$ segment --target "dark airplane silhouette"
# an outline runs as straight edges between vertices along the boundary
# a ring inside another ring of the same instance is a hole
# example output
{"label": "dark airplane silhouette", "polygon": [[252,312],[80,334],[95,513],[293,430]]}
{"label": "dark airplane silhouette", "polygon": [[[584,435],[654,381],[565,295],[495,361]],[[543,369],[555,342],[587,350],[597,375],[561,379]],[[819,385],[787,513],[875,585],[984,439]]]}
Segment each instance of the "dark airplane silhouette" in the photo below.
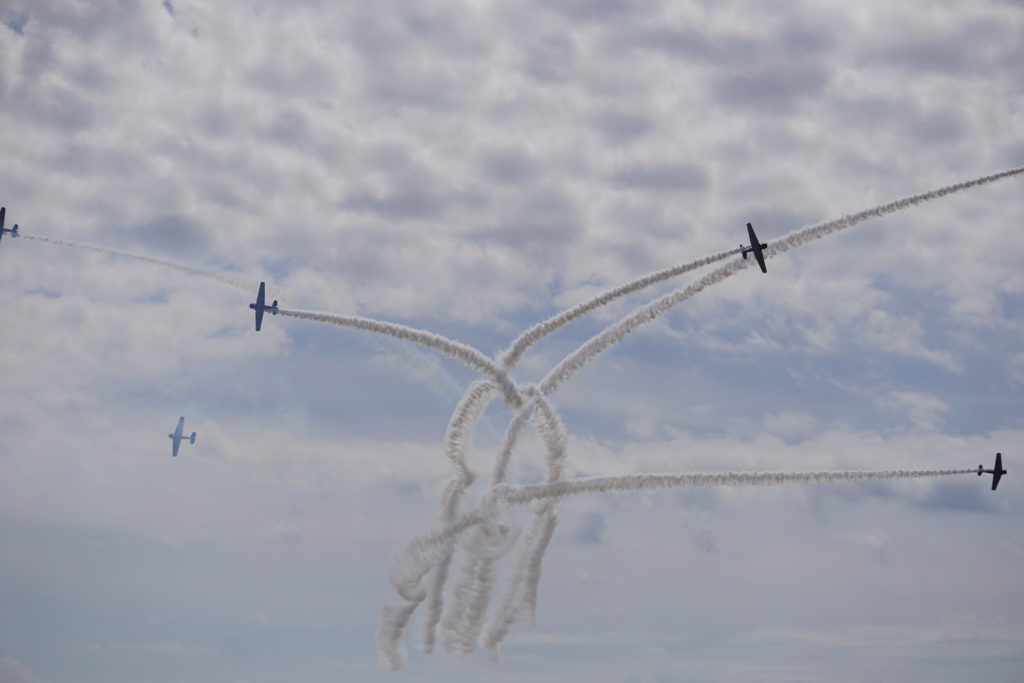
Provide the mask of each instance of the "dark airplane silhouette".
{"label": "dark airplane silhouette", "polygon": [[269,306],[265,304],[265,282],[261,282],[259,288],[256,302],[248,306],[255,311],[255,330],[260,331],[263,318],[264,312],[268,312],[274,315],[278,314],[278,304],[277,299],[273,301],[272,305]]}
{"label": "dark airplane silhouette", "polygon": [[993,474],[992,486],[992,490],[995,491],[1002,475],[1007,474],[1007,470],[1002,468],[1001,453],[997,453],[993,469],[983,469],[982,465],[978,465],[978,477],[985,473]]}
{"label": "dark airplane silhouette", "polygon": [[4,228],[4,224],[6,209],[5,207],[0,207],[0,238],[1,240],[4,233],[10,233],[14,237],[18,237],[18,225],[16,224],[11,228]]}
{"label": "dark airplane silhouette", "polygon": [[748,254],[753,253],[758,264],[763,273],[767,272],[762,250],[768,247],[767,243],[760,243],[752,227],[751,223],[747,222],[747,228],[751,246],[747,248],[741,244],[743,258],[746,260]]}

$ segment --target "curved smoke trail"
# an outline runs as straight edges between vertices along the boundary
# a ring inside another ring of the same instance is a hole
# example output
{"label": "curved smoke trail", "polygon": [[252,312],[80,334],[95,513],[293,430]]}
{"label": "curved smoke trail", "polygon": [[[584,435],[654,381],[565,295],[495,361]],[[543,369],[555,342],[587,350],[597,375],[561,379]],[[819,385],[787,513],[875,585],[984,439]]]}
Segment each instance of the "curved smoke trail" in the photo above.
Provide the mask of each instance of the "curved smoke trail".
{"label": "curved smoke trail", "polygon": [[[702,290],[731,276],[748,265],[747,261],[736,259],[688,286],[670,293],[646,305],[591,339],[567,357],[546,376],[540,385],[541,396],[548,396],[556,390],[586,363],[642,325],[651,321]],[[900,199],[848,216],[797,231],[774,242],[766,251],[766,256],[773,256],[815,239],[853,226],[872,218],[884,216],[927,201],[970,188],[1024,173],[1024,168],[1017,168]],[[493,652],[507,631],[511,620],[516,618],[516,608],[503,604],[498,616],[490,623],[484,641]],[[502,451],[502,467],[506,467],[524,422],[517,413],[510,425]],[[543,550],[535,561],[535,573],[529,580],[538,582]],[[518,413],[528,412],[530,406],[523,406]],[[560,482],[545,485],[559,486],[567,483]]]}
{"label": "curved smoke trail", "polygon": [[[467,654],[471,652],[479,638],[483,627],[483,616],[494,587],[497,563],[501,556],[493,553],[486,557],[471,559],[461,581],[454,590],[456,600],[445,619],[444,630],[446,650]],[[532,527],[522,550],[516,572],[508,583],[502,604],[513,602],[512,595],[535,595],[539,572],[533,574],[532,567],[537,566],[554,530],[557,519],[550,505],[541,505],[535,510]],[[546,462],[548,469],[547,482],[554,482],[561,478],[563,472],[567,441],[565,430],[550,403],[530,386],[525,392],[530,407],[519,410],[512,421],[531,419],[547,449]],[[491,481],[492,485],[504,482],[511,451],[503,446],[496,460]],[[513,621],[521,611],[501,610],[491,621],[487,632],[495,631],[494,622],[500,620]],[[509,425],[509,434],[514,435],[519,427]]]}
{"label": "curved smoke trail", "polygon": [[649,274],[608,291],[537,324],[520,335],[501,356],[499,361],[504,368],[511,369],[515,366],[528,348],[556,330],[586,314],[617,299],[663,281],[719,261],[742,252],[742,248],[718,253],[711,256]]}
{"label": "curved smoke trail", "polygon": [[[501,482],[517,436],[535,407],[536,399],[520,403],[501,450],[506,457],[499,457],[488,498],[497,493],[507,502],[541,501],[516,574],[500,607],[481,640],[494,651],[507,632],[509,624],[534,605],[541,564],[556,521],[552,504],[559,498],[588,491],[625,490],[671,486],[706,486],[726,484],[748,484],[759,485],[935,476],[975,472],[971,470],[802,473],[729,473],[677,475],[634,475],[623,478],[597,478],[593,480],[556,481],[525,487],[512,487]],[[651,302],[589,340],[552,370],[540,385],[540,398],[550,395],[587,362],[643,324],[654,319],[690,297],[745,268],[747,263],[737,259],[689,286]],[[770,257],[804,243],[868,220],[955,192],[1023,173],[1023,167],[918,194],[795,232],[774,242],[765,252]],[[528,346],[571,320],[610,301],[655,282],[738,253],[734,250],[686,265],[653,274],[619,287],[539,324],[519,337],[499,359],[504,371],[514,366]],[[480,522],[471,521],[480,509],[454,520],[461,496],[452,496],[444,514],[447,522],[439,546],[432,544],[429,551],[418,543],[419,552],[407,553],[401,574],[414,573],[417,587],[424,573],[439,562],[450,563],[457,528],[465,529]],[[399,626],[391,615],[382,611],[378,645],[381,661],[394,663],[401,634],[418,601],[404,612]],[[452,644],[462,652],[473,649],[465,635],[479,631],[480,614],[463,617],[468,608],[464,605],[456,611]],[[478,588],[494,581],[471,562],[466,568]],[[440,603],[448,566],[432,587]],[[477,594],[478,606],[486,607],[488,595]],[[508,399],[509,390],[501,386]]]}
{"label": "curved smoke trail", "polygon": [[390,336],[431,348],[461,362],[470,368],[489,376],[501,390],[509,404],[517,408],[523,403],[517,389],[504,370],[499,367],[485,355],[471,347],[436,334],[404,326],[356,316],[343,316],[329,313],[284,309],[278,309],[279,314],[287,317],[328,323],[344,327]]}
{"label": "curved smoke trail", "polygon": [[[441,497],[442,523],[447,526],[455,521],[465,492],[477,476],[469,469],[465,456],[468,449],[468,438],[473,431],[496,388],[491,382],[479,381],[471,385],[456,408],[450,420],[445,439],[445,453],[456,472],[445,487]],[[436,630],[442,615],[444,588],[447,582],[455,550],[455,541],[451,538],[442,549],[442,554],[433,571],[433,576],[427,591],[427,611],[422,630],[421,643],[424,652],[432,652],[436,636]]]}
{"label": "curved smoke trail", "polygon": [[118,256],[153,264],[200,276],[249,291],[253,290],[253,285],[224,275],[160,259],[138,255],[118,250],[75,241],[57,239],[23,233],[18,236],[36,241],[63,246],[67,246],[94,252]]}
{"label": "curved smoke trail", "polygon": [[[539,340],[587,313],[622,297],[657,283],[739,253],[742,249],[734,249],[644,276],[601,294],[536,325],[520,335],[500,357],[499,363],[507,371],[515,367],[525,351]],[[466,621],[461,616],[469,611],[480,616],[493,587],[494,571],[483,561],[473,559],[465,569],[462,582],[454,589],[456,600],[445,621],[446,649],[464,652],[479,634],[480,620]],[[508,587],[504,605],[521,592],[536,595],[536,584],[539,579],[539,559],[553,534],[556,516],[550,506],[535,510],[534,529],[528,536],[516,573]],[[428,609],[423,626],[422,645],[425,652],[432,651],[443,605],[443,593],[449,574],[455,548],[453,542],[438,563],[428,591]],[[465,477],[464,462],[453,460],[456,472],[442,499],[443,523],[450,523],[472,479]],[[534,408],[519,411],[506,434],[492,476],[493,483],[503,481],[516,436]],[[546,423],[556,425],[556,431],[548,430],[542,437],[549,447],[549,461],[559,461],[564,458],[565,432],[556,418]],[[479,398],[477,420],[490,398],[490,394]],[[463,439],[465,433],[449,430],[449,438]],[[517,613],[509,609],[501,611],[512,621]],[[450,453],[456,447],[446,438],[446,451]],[[451,418],[454,425],[462,407],[461,403]],[[468,400],[475,389],[471,388],[463,400]],[[536,532],[537,526],[544,526],[546,533]],[[544,400],[547,412],[553,415],[550,405]],[[476,600],[476,605],[465,604],[466,599]],[[538,555],[536,546],[538,542],[543,543]],[[488,632],[496,631],[492,621]],[[530,572],[528,568],[538,567],[538,572]],[[550,455],[560,451],[562,456]]]}

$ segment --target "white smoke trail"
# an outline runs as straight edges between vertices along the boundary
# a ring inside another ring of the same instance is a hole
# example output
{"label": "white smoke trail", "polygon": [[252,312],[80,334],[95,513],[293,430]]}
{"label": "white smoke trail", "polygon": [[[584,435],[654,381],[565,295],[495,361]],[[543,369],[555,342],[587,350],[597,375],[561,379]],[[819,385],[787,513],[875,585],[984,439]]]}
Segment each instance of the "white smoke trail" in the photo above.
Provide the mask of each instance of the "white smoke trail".
{"label": "white smoke trail", "polygon": [[356,316],[343,316],[329,313],[284,309],[279,309],[278,313],[288,317],[328,323],[344,327],[386,335],[431,348],[461,362],[467,366],[490,377],[501,390],[509,404],[517,408],[523,403],[515,386],[504,370],[495,365],[493,361],[476,349],[433,333],[404,326]]}
{"label": "white smoke trail", "polygon": [[[453,413],[446,433],[445,452],[456,473],[446,486],[441,498],[442,522],[446,527],[454,523],[465,491],[475,478],[475,474],[469,469],[465,456],[468,446],[468,439],[496,389],[492,382],[483,381],[472,384]],[[425,652],[432,652],[436,636],[436,630],[442,614],[444,588],[447,582],[455,550],[455,543],[453,538],[447,542],[441,551],[441,557],[434,569],[427,596],[427,611],[422,629],[422,647]]]}
{"label": "white smoke trail", "polygon": [[552,504],[544,501],[535,512],[530,530],[525,538],[524,549],[506,589],[504,596],[493,617],[485,629],[480,640],[481,646],[492,652],[492,658],[496,658],[498,645],[508,633],[514,622],[528,620],[532,623],[534,619],[537,590],[544,555],[557,526],[557,515]]}
{"label": "white smoke trail", "polygon": [[[500,365],[507,370],[512,369],[529,346],[568,323],[611,301],[667,279],[723,259],[741,251],[735,249],[648,275],[604,293],[533,327],[520,336],[502,356]],[[454,413],[445,442],[446,451],[457,472],[442,500],[443,523],[450,524],[473,477],[468,471],[460,454],[464,453],[466,435],[472,432],[479,419],[479,412],[467,420],[466,408],[482,411],[490,399],[490,393],[485,397],[471,396],[477,387],[471,387]],[[453,541],[445,550],[435,568],[428,590],[427,609],[422,632],[422,647],[425,652],[432,652],[443,608],[443,594],[448,578],[455,548]],[[479,565],[487,561],[469,560],[474,564],[463,572],[463,581],[455,589],[455,596],[475,596],[478,601],[489,596],[489,588],[479,585],[480,581],[493,580],[494,571]],[[446,634],[449,642],[462,644],[475,638],[474,634],[458,631],[458,624],[467,629],[473,627],[460,619],[461,615],[471,611],[476,612],[486,606],[460,604],[457,597],[457,604],[449,610]],[[518,434],[527,415],[521,410],[520,424],[512,427],[503,443],[492,479],[503,482],[508,462]],[[562,443],[552,447],[564,456],[565,432],[555,417],[556,431],[542,435],[546,443]],[[537,565],[536,578],[531,577],[535,596],[540,563],[526,560],[537,552],[528,539],[520,561],[520,567]],[[507,590],[509,595],[520,593],[522,581],[527,581],[524,568]],[[554,513],[537,511],[538,520]],[[549,457],[549,464],[560,459]],[[549,414],[553,416],[550,405],[546,405]],[[554,528],[552,523],[548,539]]]}
{"label": "white smoke trail", "polygon": [[[729,277],[749,265],[748,261],[738,259],[714,271],[695,283],[664,296],[640,308],[632,314],[595,336],[566,358],[544,378],[540,385],[542,394],[549,395],[586,363],[642,325],[655,319],[677,305],[708,287]],[[897,212],[915,205],[974,187],[1024,173],[1024,166],[897,200],[841,218],[799,230],[771,243],[764,253],[766,257],[775,256],[807,242],[848,228],[868,220]]]}
{"label": "white smoke trail", "polygon": [[496,388],[492,382],[480,381],[470,386],[453,413],[446,431],[444,446],[446,455],[461,478],[468,479],[467,486],[474,477],[465,460],[470,438]]}
{"label": "white smoke trail", "polygon": [[461,534],[470,529],[494,519],[495,507],[492,498],[489,504],[481,506],[448,525],[440,531],[418,537],[408,544],[404,552],[394,563],[389,578],[393,588],[405,602],[401,605],[382,605],[376,641],[379,661],[392,671],[402,667],[405,661],[405,652],[400,643],[402,635],[412,615],[428,593],[419,585],[424,575],[441,560],[445,552]]}
{"label": "white smoke trail", "polygon": [[514,486],[505,483],[491,488],[491,493],[510,504],[523,504],[538,501],[553,501],[584,493],[619,491],[632,491],[665,488],[727,486],[743,486],[853,482],[929,478],[977,473],[977,469],[962,469],[918,470],[864,470],[805,472],[736,472],[640,474],[585,478],[551,483]]}
{"label": "white smoke trail", "polygon": [[528,348],[556,330],[586,314],[617,299],[663,281],[719,261],[741,252],[742,248],[725,251],[691,262],[649,274],[608,291],[537,324],[520,335],[500,357],[500,364],[507,369],[512,369],[518,362]]}
{"label": "white smoke trail", "polygon": [[[581,479],[574,482],[551,481],[534,487],[551,487],[546,489],[528,489],[548,503],[535,508],[535,524],[528,538],[519,566],[528,568],[516,573],[528,578],[514,580],[496,618],[489,624],[483,641],[493,652],[507,631],[509,624],[534,605],[542,560],[556,522],[550,503],[560,497],[573,494]],[[747,266],[747,262],[736,260],[687,287],[655,300],[593,338],[564,360],[545,378],[540,387],[540,394],[543,398],[557,389],[588,361],[644,323],[650,321],[709,286],[727,278]],[[953,185],[899,200],[833,221],[801,230],[775,242],[765,252],[770,257],[808,241],[876,217],[892,213],[922,202],[1024,172],[1020,168]],[[673,476],[684,476],[690,485],[713,485],[724,482],[720,477],[727,476],[729,483],[769,484],[802,481],[832,481],[834,477],[848,475],[846,481],[859,481],[868,478],[880,478],[882,473],[830,473],[795,475],[783,473],[725,473],[721,475],[649,475],[655,479],[633,481],[628,478],[610,486],[633,487],[684,485],[681,480],[672,480]],[[522,334],[500,358],[503,369],[512,368],[530,344],[552,331],[604,303],[654,282],[692,269],[687,265],[653,274],[611,291],[540,324]],[[513,495],[520,488],[501,483],[518,434],[527,421],[517,414],[506,435],[495,470],[492,492]],[[493,580],[481,581],[488,574],[477,567],[467,567],[468,573],[476,577],[476,588]],[[535,399],[518,405],[518,413],[527,414],[535,410]],[[938,474],[889,472],[887,478],[914,476],[938,476]],[[459,616],[460,644],[465,647],[465,619]],[[739,252],[734,250],[708,258],[713,262]],[[461,516],[459,524],[473,524],[470,514]],[[454,502],[450,508],[450,516],[455,514],[458,503]],[[509,392],[503,384],[502,389],[507,401]],[[444,581],[434,586],[443,591]],[[694,264],[707,265],[703,260]],[[951,474],[961,471],[942,471]],[[594,486],[602,486],[596,479]],[[434,560],[436,549],[430,554]],[[424,557],[413,557],[422,562]],[[552,448],[549,444],[549,461]]]}
{"label": "white smoke trail", "polygon": [[[504,597],[497,611],[488,624],[481,641],[482,645],[496,656],[497,644],[505,637],[513,622],[522,620],[524,612],[532,622],[535,611],[536,598],[544,554],[557,524],[557,515],[550,501],[534,506],[532,524],[515,570],[507,585]],[[554,444],[546,458],[548,470],[546,483],[556,482],[563,477],[567,443],[566,433],[554,409],[544,396],[536,397],[535,427],[545,440]]]}
{"label": "white smoke trail", "polygon": [[[455,601],[444,618],[443,630],[446,650],[466,653],[472,650],[480,635],[483,625],[483,617],[493,591],[497,564],[501,557],[493,553],[490,557],[475,557],[468,563],[460,581],[454,589]],[[538,395],[535,388],[529,386],[523,392],[528,404],[518,411],[509,428],[509,436],[497,458],[492,477],[492,484],[504,482],[512,438],[527,418],[532,419],[547,449],[546,461],[549,469],[549,481],[555,481],[561,474],[566,450],[566,434],[553,408],[545,398]],[[524,546],[519,565],[525,568],[518,572],[506,589],[506,594],[519,593],[522,582],[528,580],[525,565],[536,551],[532,535]],[[538,510],[536,514],[543,517],[544,511]]]}
{"label": "white smoke trail", "polygon": [[894,213],[918,204],[975,187],[1018,175],[1024,174],[1024,167],[1017,168],[962,182],[893,201],[882,205],[831,221],[797,231],[776,240],[764,251],[765,257],[783,253],[795,247],[810,241],[847,228],[867,220]]}
{"label": "white smoke trail", "polygon": [[378,660],[386,668],[393,671],[400,669],[406,661],[406,653],[400,642],[401,635],[419,603],[415,602],[408,602],[402,605],[386,604],[382,606],[376,641],[378,650]]}
{"label": "white smoke trail", "polygon": [[252,284],[235,279],[225,275],[196,268],[168,261],[75,241],[50,238],[28,234],[19,234],[19,237],[51,244],[72,247],[89,251],[124,257],[177,270],[183,272],[200,276],[249,291],[254,289]]}

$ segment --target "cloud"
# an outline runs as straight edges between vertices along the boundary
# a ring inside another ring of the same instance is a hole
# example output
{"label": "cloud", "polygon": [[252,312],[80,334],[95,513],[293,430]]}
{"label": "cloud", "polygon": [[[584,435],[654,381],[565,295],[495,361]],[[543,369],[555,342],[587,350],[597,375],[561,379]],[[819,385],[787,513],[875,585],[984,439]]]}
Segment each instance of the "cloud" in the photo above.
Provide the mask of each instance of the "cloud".
{"label": "cloud", "polygon": [[4,656],[0,656],[0,681],[7,683],[35,683],[41,680],[35,676],[29,668],[16,659]]}
{"label": "cloud", "polygon": [[893,391],[876,399],[876,403],[879,407],[888,411],[897,411],[905,414],[914,427],[921,430],[933,431],[941,427],[944,420],[944,415],[949,412],[950,408],[949,404],[934,396],[917,392],[901,391]]}
{"label": "cloud", "polygon": [[994,514],[998,513],[999,509],[988,488],[980,485],[976,482],[942,482],[931,489],[929,493],[916,503],[922,507],[933,510],[956,512],[968,512]]}

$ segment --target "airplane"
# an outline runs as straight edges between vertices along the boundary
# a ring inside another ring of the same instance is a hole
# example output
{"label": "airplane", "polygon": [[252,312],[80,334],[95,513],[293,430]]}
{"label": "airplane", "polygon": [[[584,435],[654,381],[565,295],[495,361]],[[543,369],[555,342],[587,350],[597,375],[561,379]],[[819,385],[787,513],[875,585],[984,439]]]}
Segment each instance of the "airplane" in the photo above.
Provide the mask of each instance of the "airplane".
{"label": "airplane", "polygon": [[743,258],[746,260],[748,254],[753,253],[758,264],[763,273],[767,272],[762,250],[768,247],[767,243],[760,243],[752,227],[751,223],[747,222],[747,228],[751,246],[747,247],[741,244]]}
{"label": "airplane", "polygon": [[18,224],[16,224],[11,228],[4,228],[4,224],[6,209],[5,207],[0,207],[0,238],[1,240],[4,233],[11,233],[13,237],[18,237]]}
{"label": "airplane", "polygon": [[984,473],[988,473],[993,475],[992,486],[992,490],[995,491],[1002,475],[1007,474],[1007,470],[1002,468],[1001,453],[997,453],[993,469],[983,469],[982,465],[978,466],[977,473],[979,477]]}
{"label": "airplane", "polygon": [[274,300],[271,306],[265,305],[265,282],[261,282],[258,293],[256,302],[248,306],[255,311],[255,330],[260,332],[264,312],[269,312],[275,316],[278,312],[278,301]]}
{"label": "airplane", "polygon": [[191,436],[183,436],[183,429],[185,418],[181,415],[174,433],[167,435],[173,441],[172,448],[172,457],[176,457],[182,440],[188,440],[190,444],[194,444],[196,439],[196,432],[192,431]]}

